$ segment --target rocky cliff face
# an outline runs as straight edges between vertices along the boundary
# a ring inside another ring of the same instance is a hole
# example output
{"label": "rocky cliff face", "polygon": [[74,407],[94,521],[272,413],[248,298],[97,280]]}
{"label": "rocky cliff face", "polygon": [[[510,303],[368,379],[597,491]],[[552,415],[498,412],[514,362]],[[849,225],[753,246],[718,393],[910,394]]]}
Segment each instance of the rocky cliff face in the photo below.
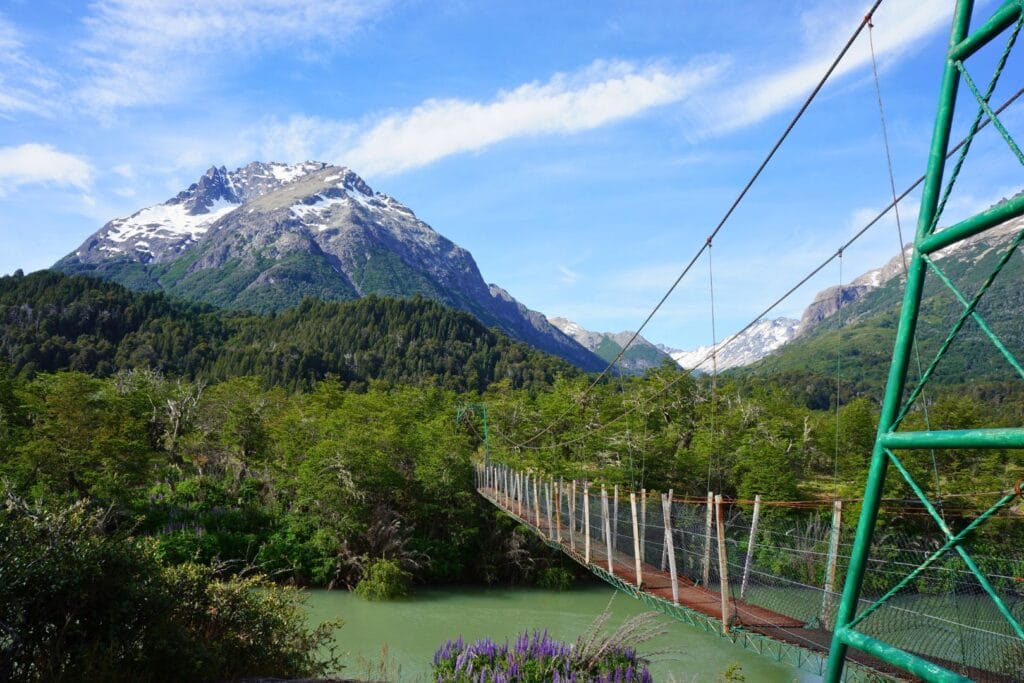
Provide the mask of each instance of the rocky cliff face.
{"label": "rocky cliff face", "polygon": [[350,299],[371,294],[402,297],[421,295],[468,312],[519,340],[562,357],[587,371],[603,367],[601,360],[548,323],[542,315],[526,308],[502,289],[484,282],[470,253],[433,230],[401,202],[373,190],[350,169],[314,162],[292,165],[257,162],[231,172],[214,167],[188,189],[164,203],[107,223],[77,250],[54,265],[59,271],[99,275],[137,289],[159,288],[176,295],[221,305],[268,311],[291,307],[308,295],[329,299]]}

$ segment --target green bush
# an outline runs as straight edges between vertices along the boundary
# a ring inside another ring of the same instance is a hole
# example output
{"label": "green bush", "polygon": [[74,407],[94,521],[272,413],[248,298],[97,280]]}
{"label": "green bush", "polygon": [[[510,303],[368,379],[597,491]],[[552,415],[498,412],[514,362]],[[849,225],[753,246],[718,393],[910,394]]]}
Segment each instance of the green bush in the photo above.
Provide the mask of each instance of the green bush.
{"label": "green bush", "polygon": [[369,600],[389,600],[408,596],[411,591],[410,585],[412,577],[410,573],[402,569],[397,561],[382,558],[373,561],[366,567],[363,577],[356,586],[355,593]]}
{"label": "green bush", "polygon": [[110,681],[223,680],[255,675],[285,677],[321,675],[339,666],[332,654],[327,661],[317,660],[317,652],[330,643],[333,623],[309,630],[299,592],[273,586],[261,578],[219,580],[211,568],[190,564],[166,569],[158,560],[156,543],[148,539],[136,539],[112,530],[108,515],[90,508],[85,500],[61,509],[27,505],[0,488],[0,578],[0,680],[49,681],[80,680]]}
{"label": "green bush", "polygon": [[542,571],[538,579],[538,585],[543,588],[551,590],[563,591],[569,589],[573,581],[573,576],[571,572],[563,567],[558,566],[546,568]]}

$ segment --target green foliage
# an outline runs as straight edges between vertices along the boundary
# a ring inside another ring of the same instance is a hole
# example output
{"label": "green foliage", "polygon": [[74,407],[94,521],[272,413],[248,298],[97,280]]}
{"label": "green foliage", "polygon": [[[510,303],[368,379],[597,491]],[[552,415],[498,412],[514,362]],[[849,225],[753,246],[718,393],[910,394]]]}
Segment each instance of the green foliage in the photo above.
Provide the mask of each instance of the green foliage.
{"label": "green foliage", "polygon": [[719,677],[719,681],[723,683],[742,683],[747,680],[741,665],[737,663],[733,663],[726,668]]}
{"label": "green foliage", "polygon": [[412,577],[410,573],[402,569],[398,561],[380,558],[370,562],[355,589],[356,594],[368,600],[391,600],[408,596],[411,591],[410,585]]}
{"label": "green foliage", "polygon": [[[357,388],[376,378],[396,383],[444,387],[460,391],[481,391],[494,382],[507,378],[514,387],[536,388],[551,382],[556,376],[578,374],[569,364],[487,329],[471,316],[423,299],[398,300],[369,297],[350,303],[330,303],[308,299],[276,316],[226,312],[199,305],[178,302],[156,293],[136,294],[112,283],[43,271],[24,277],[0,277],[0,349],[18,377],[70,369],[107,377],[121,370],[144,368],[200,380],[223,380],[240,376],[258,376],[264,383],[291,388],[310,388],[331,376]],[[265,311],[276,284],[253,289],[253,307]],[[276,265],[286,274],[293,265],[286,260]],[[308,291],[321,291],[315,277]]]}
{"label": "green foliage", "polygon": [[0,512],[0,647],[0,677],[4,680],[222,680],[258,674],[290,677],[322,674],[339,664],[333,659],[318,661],[317,652],[330,641],[332,624],[309,630],[299,593],[276,587],[258,577],[222,580],[208,567],[190,564],[165,569],[156,559],[152,542],[134,539],[117,530],[111,515],[92,509],[86,501],[58,507],[30,506],[6,491],[5,507]]}
{"label": "green foliage", "polygon": [[554,566],[546,568],[540,572],[538,580],[538,586],[550,590],[563,591],[567,590],[572,586],[573,578],[573,573],[561,566]]}

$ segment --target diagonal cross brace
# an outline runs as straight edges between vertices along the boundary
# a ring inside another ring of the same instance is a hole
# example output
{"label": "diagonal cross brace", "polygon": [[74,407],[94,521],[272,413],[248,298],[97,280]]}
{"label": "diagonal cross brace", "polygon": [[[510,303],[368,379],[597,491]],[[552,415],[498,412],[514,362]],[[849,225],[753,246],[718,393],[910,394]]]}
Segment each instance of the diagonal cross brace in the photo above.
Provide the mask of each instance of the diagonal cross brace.
{"label": "diagonal cross brace", "polygon": [[[991,516],[1016,498],[1016,492],[1006,494],[998,501],[961,531],[954,535],[945,524],[895,455],[887,449],[886,451],[891,461],[915,490],[931,514],[938,521],[947,541],[884,595],[862,612],[847,625],[848,629],[854,627],[875,611],[949,551],[954,548],[961,552],[961,558],[967,553],[959,546],[970,533]],[[1011,626],[1020,638],[1024,639],[1024,631],[1017,622],[976,566],[971,559],[968,565],[993,599],[1001,613],[1010,621]]]}
{"label": "diagonal cross brace", "polygon": [[[1024,238],[1024,230],[1014,240],[1011,245],[1001,257],[992,273],[988,276],[960,316],[945,340],[936,353],[935,357],[927,369],[921,376],[917,384],[893,424],[893,429],[900,424],[907,414],[910,408],[922,392],[934,371],[968,318],[974,314],[976,308],[1016,249]],[[935,268],[930,259],[922,255],[922,259],[928,264]],[[956,289],[951,282],[947,284],[960,296]],[[1020,367],[1013,360],[1010,364]],[[997,342],[997,348],[1002,345]]]}

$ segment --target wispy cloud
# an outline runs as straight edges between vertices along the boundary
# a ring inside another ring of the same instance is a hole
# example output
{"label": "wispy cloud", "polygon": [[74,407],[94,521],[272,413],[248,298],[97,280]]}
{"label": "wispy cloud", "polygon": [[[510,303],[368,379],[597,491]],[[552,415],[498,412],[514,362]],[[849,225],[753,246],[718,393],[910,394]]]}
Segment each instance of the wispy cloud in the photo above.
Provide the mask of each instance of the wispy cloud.
{"label": "wispy cloud", "polygon": [[559,280],[562,284],[569,285],[575,284],[579,278],[579,273],[564,265],[558,265],[557,269],[559,273]]}
{"label": "wispy cloud", "polygon": [[38,114],[48,114],[51,108],[46,95],[56,87],[55,74],[49,69],[28,56],[21,36],[16,27],[0,15],[0,113],[28,112]]}
{"label": "wispy cloud", "polygon": [[681,69],[655,65],[641,67],[627,62],[598,61],[576,74],[557,74],[544,83],[534,82],[521,85],[512,90],[499,92],[491,101],[483,102],[460,99],[430,99],[409,111],[391,114],[372,124],[346,156],[346,161],[368,173],[389,174],[423,166],[453,154],[480,150],[506,140],[539,135],[585,131],[638,115],[654,107],[683,100],[718,72],[717,64],[694,65]]}
{"label": "wispy cloud", "polygon": [[307,45],[312,41],[339,41],[379,14],[387,2],[382,0],[201,0],[101,0],[92,6],[90,15],[85,19],[88,35],[78,46],[89,74],[75,93],[78,100],[101,112],[126,107],[174,102],[187,95],[201,80],[226,64],[213,60],[220,55],[236,65],[238,60],[263,50],[289,48],[297,44]]}
{"label": "wispy cloud", "polygon": [[[860,19],[862,7],[844,3],[825,3],[803,14],[801,21],[806,47],[801,58],[780,70],[749,74],[733,86],[723,91],[713,92],[700,109],[704,134],[720,134],[755,123],[806,97],[825,71]],[[951,7],[949,3],[942,0],[892,0],[882,5],[875,17],[873,35],[876,57],[883,63],[901,55],[937,30],[948,28]],[[836,69],[834,77],[860,70],[870,64],[870,45],[865,31],[859,38]]]}
{"label": "wispy cloud", "polygon": [[24,185],[43,183],[73,187],[82,190],[88,189],[91,184],[94,172],[92,166],[80,157],[57,150],[50,145],[30,143],[11,147],[0,147],[0,196],[11,190]]}

